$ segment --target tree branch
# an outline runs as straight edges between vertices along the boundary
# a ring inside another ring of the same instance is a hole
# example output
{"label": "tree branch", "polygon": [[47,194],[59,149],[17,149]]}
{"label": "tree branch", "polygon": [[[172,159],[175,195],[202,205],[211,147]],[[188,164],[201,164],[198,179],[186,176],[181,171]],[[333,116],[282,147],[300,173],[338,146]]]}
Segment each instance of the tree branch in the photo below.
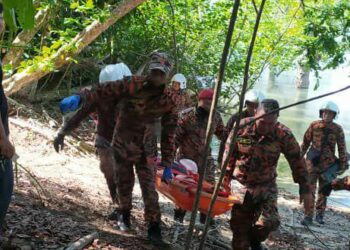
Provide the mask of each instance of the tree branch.
{"label": "tree branch", "polygon": [[33,29],[21,31],[14,40],[11,47],[4,57],[2,61],[3,65],[10,64],[12,69],[15,69],[19,64],[26,45],[32,40],[35,35],[45,23],[47,23],[49,15],[49,9],[48,7],[46,8],[38,11],[36,15],[35,16],[35,25]]}
{"label": "tree branch", "polygon": [[[52,61],[55,70],[65,65],[71,61],[68,59],[73,57],[80,53],[83,49],[91,43],[103,32],[116,22],[145,1],[146,0],[123,0],[111,13],[111,15],[105,22],[101,23],[97,20],[92,23],[82,31],[75,36],[70,42],[62,46],[52,57],[48,59],[48,62]],[[18,91],[22,88],[30,85],[34,81],[38,80],[52,71],[43,64],[37,70],[36,67],[32,66],[19,73],[17,73],[3,82],[6,94],[10,95]]]}

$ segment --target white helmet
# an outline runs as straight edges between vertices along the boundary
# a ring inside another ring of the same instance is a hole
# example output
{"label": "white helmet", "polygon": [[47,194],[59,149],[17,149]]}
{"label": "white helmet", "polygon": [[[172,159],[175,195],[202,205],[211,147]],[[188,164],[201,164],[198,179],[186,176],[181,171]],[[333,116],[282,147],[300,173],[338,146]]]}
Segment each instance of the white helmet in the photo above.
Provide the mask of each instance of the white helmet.
{"label": "white helmet", "polygon": [[246,101],[253,103],[259,103],[266,98],[264,96],[260,91],[256,90],[251,90],[247,92],[246,93],[245,98],[245,102],[248,102]]}
{"label": "white helmet", "polygon": [[124,78],[126,76],[131,76],[132,74],[128,66],[123,63],[119,63],[117,64],[111,64],[104,67],[101,71],[99,77],[99,81],[100,85],[102,85],[107,82],[112,81],[120,80]]}
{"label": "white helmet", "polygon": [[187,85],[187,83],[186,85],[187,81],[184,75],[180,73],[175,74],[172,78],[171,81],[172,82],[179,82],[180,84],[180,89],[186,89]]}
{"label": "white helmet", "polygon": [[320,118],[322,118],[322,113],[323,111],[328,110],[334,113],[335,113],[334,119],[336,119],[339,113],[339,109],[337,105],[337,104],[332,101],[328,101],[324,103],[323,103],[320,108],[319,110]]}

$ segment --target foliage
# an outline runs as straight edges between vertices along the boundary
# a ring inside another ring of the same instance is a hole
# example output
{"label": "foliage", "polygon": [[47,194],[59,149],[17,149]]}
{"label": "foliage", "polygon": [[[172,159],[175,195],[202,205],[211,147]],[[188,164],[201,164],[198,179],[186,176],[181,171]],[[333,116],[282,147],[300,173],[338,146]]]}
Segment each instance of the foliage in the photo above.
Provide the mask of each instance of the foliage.
{"label": "foliage", "polygon": [[[50,8],[50,15],[60,17],[58,18],[52,18],[42,31],[36,35],[32,42],[25,50],[24,56],[26,60],[23,60],[17,69],[18,73],[30,67],[33,72],[39,68],[43,68],[48,71],[55,71],[54,57],[57,51],[63,46],[67,44],[82,30],[96,20],[103,21],[109,17],[109,7],[106,3],[102,9],[95,7],[93,0],[80,1],[82,0],[72,1],[67,0],[55,1],[49,0],[47,1],[42,1],[38,9]],[[66,58],[67,61],[76,61],[72,58]],[[70,50],[75,50],[74,46],[70,48]],[[5,69],[12,70],[14,69],[8,69],[5,65]]]}
{"label": "foliage", "polygon": [[29,29],[33,28],[34,24],[34,13],[33,0],[3,0],[4,12],[4,20],[7,25],[10,29],[13,32],[17,31],[18,27],[17,23],[17,19],[20,25],[23,29]]}
{"label": "foliage", "polygon": [[[90,84],[97,80],[97,75],[91,74],[91,69],[77,66],[86,64],[86,61],[94,62],[96,68],[104,64],[122,61],[128,64],[135,73],[144,64],[150,51],[159,50],[168,51],[176,65],[174,71],[183,72],[189,79],[189,87],[195,91],[200,87],[198,75],[204,77],[213,83],[217,74],[232,5],[232,0],[155,0],[147,1],[116,24],[112,26],[75,58],[64,58],[73,64],[73,85],[77,83],[77,78],[83,79],[84,84]],[[269,0],[266,5],[262,18],[251,64],[250,81],[251,86],[258,80],[263,70],[270,65],[276,73],[292,68],[296,59],[306,51],[307,64],[313,69],[335,67],[344,61],[344,54],[349,48],[349,3],[345,0],[300,1],[296,0]],[[38,68],[44,68],[48,71],[57,71],[53,58],[59,49],[71,41],[80,32],[94,21],[104,21],[110,16],[110,12],[118,2],[111,0],[40,0],[37,9],[49,8],[50,22],[41,29],[26,48],[20,66],[16,69],[4,68],[14,72],[30,68],[34,71]],[[258,6],[260,1],[242,1],[227,64],[223,97],[230,100],[242,82],[242,76],[246,55],[256,16],[256,9],[254,5]],[[75,50],[74,45],[67,50]]]}
{"label": "foliage", "polygon": [[309,65],[311,69],[318,70],[322,70],[336,67],[345,62],[345,54],[350,48],[350,2],[346,0],[339,0],[334,3],[330,1],[324,1],[321,3],[316,3],[310,2],[310,4],[305,7],[305,23],[304,30],[305,34],[310,38],[306,40],[301,44],[306,50],[307,65]]}

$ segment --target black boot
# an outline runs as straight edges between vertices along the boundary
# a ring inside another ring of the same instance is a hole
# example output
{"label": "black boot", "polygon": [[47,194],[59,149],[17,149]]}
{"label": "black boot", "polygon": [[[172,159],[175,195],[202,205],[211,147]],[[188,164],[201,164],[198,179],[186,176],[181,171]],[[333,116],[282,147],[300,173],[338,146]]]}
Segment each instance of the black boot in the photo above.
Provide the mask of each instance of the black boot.
{"label": "black boot", "polygon": [[109,219],[107,220],[118,221],[119,218],[119,214],[117,209],[114,209],[108,216],[107,218]]}
{"label": "black boot", "polygon": [[131,230],[130,213],[131,215],[130,211],[119,211],[117,212],[117,216],[118,218],[117,223],[119,230],[123,231],[127,231]]}
{"label": "black boot", "polygon": [[160,222],[152,222],[149,224],[148,231],[148,238],[153,245],[160,248],[161,249],[166,249],[170,247],[171,246],[167,243],[163,241],[161,233]]}
{"label": "black boot", "polygon": [[183,223],[186,212],[187,211],[180,208],[176,208],[175,210],[174,208],[174,221],[176,221],[182,224]]}
{"label": "black boot", "polygon": [[323,217],[324,219],[324,217],[322,213],[317,213],[316,216],[315,220],[320,224],[322,224],[323,226],[324,222]]}
{"label": "black boot", "polygon": [[312,217],[308,216],[305,216],[303,220],[301,222],[302,225],[306,226],[310,226],[311,225],[313,220]]}

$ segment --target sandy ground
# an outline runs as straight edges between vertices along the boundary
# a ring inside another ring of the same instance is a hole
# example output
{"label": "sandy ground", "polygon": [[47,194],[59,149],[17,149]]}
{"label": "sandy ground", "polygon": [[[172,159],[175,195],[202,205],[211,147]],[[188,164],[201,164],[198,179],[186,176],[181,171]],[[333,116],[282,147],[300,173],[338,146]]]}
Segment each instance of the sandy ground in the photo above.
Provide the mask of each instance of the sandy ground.
{"label": "sandy ground", "polygon": [[[130,233],[122,233],[118,231],[113,223],[106,220],[106,215],[112,210],[112,206],[104,178],[98,167],[98,158],[92,153],[83,153],[68,145],[62,153],[57,154],[52,147],[52,139],[57,130],[38,122],[17,117],[11,119],[11,132],[19,157],[18,178],[13,199],[7,219],[8,228],[7,235],[13,244],[22,249],[62,249],[78,239],[93,232],[99,232],[99,237],[86,249],[154,249],[146,240],[147,229],[143,221],[143,204],[139,185],[135,184],[134,193],[132,219],[134,230]],[[300,225],[302,211],[297,198],[282,191],[279,200],[279,209],[282,223],[280,228],[265,242],[269,249],[349,249],[350,229],[350,217],[349,211],[331,210],[327,211],[326,225],[322,226],[315,224],[308,229]],[[172,219],[173,204],[161,194],[160,201],[163,223],[163,233],[166,240],[172,243],[173,249],[183,249],[189,216],[184,226],[178,226]],[[229,249],[231,238],[228,221],[229,213],[217,218],[216,227],[210,230],[208,243],[205,249]],[[201,232],[201,227],[197,224],[192,249],[197,249]],[[22,166],[32,173],[45,191],[42,191],[29,175],[23,171]]]}

